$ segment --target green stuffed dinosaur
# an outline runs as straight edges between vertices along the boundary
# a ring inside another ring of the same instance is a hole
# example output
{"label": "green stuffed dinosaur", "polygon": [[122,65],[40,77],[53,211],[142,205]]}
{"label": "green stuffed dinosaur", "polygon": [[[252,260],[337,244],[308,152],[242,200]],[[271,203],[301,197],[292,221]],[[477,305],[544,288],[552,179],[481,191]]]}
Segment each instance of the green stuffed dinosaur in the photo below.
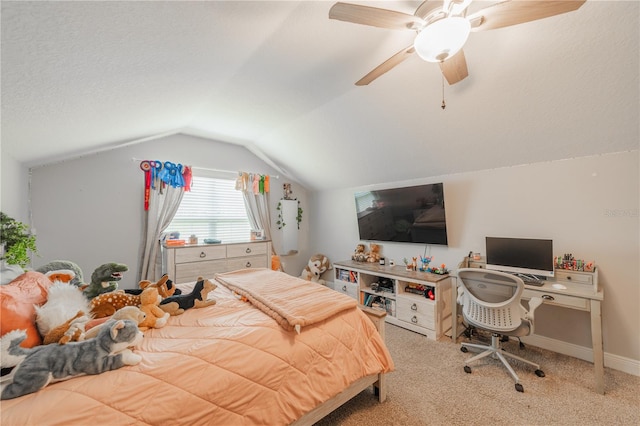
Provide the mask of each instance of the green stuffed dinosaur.
{"label": "green stuffed dinosaur", "polygon": [[83,290],[83,294],[89,299],[92,299],[100,294],[115,291],[118,287],[118,283],[122,278],[122,272],[126,272],[128,269],[127,265],[116,263],[106,263],[95,269],[91,276],[91,283]]}

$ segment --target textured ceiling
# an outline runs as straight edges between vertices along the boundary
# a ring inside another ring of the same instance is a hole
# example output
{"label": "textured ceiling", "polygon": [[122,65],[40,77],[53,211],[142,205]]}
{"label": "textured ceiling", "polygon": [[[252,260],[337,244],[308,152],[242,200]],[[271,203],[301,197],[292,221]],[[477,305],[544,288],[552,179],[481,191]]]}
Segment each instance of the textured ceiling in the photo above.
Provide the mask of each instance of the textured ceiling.
{"label": "textured ceiling", "polygon": [[[446,110],[441,110],[442,81],[438,66],[413,56],[368,86],[356,87],[353,83],[389,57],[411,44],[414,33],[381,29],[327,19],[332,1],[84,2],[12,2],[2,0],[2,152],[32,166],[157,135],[182,132],[246,146],[310,189],[358,186],[520,164],[639,149],[640,6],[637,1],[588,1],[575,12],[503,29],[472,33],[465,47],[470,76],[454,86],[445,85]],[[421,3],[414,0],[360,3],[411,13]],[[476,1],[471,10],[490,3]]]}

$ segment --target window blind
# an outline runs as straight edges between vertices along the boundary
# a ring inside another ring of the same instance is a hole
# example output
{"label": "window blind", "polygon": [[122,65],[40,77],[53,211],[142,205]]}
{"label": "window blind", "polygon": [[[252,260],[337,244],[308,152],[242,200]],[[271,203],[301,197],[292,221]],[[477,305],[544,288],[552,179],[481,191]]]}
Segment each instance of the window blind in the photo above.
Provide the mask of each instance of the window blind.
{"label": "window blind", "polygon": [[206,238],[210,238],[220,240],[224,243],[242,242],[250,240],[250,228],[241,191],[235,190],[235,180],[193,176],[191,191],[185,192],[179,208],[174,218],[166,231],[171,232],[180,232],[180,238],[188,240],[190,235],[196,234],[200,243]]}

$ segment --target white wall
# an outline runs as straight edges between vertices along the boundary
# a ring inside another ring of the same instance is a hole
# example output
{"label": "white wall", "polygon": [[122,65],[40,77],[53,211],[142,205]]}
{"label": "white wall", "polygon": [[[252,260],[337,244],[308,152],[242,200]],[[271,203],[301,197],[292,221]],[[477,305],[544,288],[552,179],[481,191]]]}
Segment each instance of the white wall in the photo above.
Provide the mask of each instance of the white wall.
{"label": "white wall", "polygon": [[[32,207],[33,221],[38,233],[37,244],[41,256],[32,260],[35,267],[59,259],[75,261],[82,268],[86,282],[96,267],[107,262],[119,262],[128,265],[129,269],[121,283],[121,288],[133,288],[137,286],[143,218],[144,175],[133,158],[177,162],[196,167],[264,173],[273,176],[279,174],[244,147],[183,135],[177,135],[111,150],[59,163],[32,169]],[[308,259],[308,254],[304,253],[284,258],[285,271],[297,276]],[[271,211],[275,213],[275,206],[282,195],[282,183],[287,181],[285,177],[271,180]],[[305,205],[306,191],[292,181],[295,196]],[[272,226],[274,244],[279,237],[277,227]],[[307,231],[308,227],[301,227],[301,234]],[[307,241],[308,237],[301,235],[301,241]],[[236,174],[227,174],[233,179]]]}
{"label": "white wall", "polygon": [[[426,251],[435,257],[433,262],[456,268],[461,259],[471,251],[484,253],[484,239],[486,235],[553,239],[555,254],[571,253],[577,258],[595,260],[600,272],[600,284],[604,288],[603,319],[604,346],[606,352],[634,360],[640,360],[640,327],[639,218],[639,151],[629,152],[428,178],[424,180],[321,192],[312,194],[311,209],[313,213],[311,239],[316,250],[326,253],[332,261],[348,259],[359,241],[353,195],[356,190],[423,183],[444,182],[449,247],[431,246]],[[537,313],[536,334],[591,348],[588,313],[544,306]],[[385,257],[400,261],[404,258],[424,254],[425,246],[382,242],[382,252]]]}
{"label": "white wall", "polygon": [[1,193],[0,210],[9,216],[25,224],[29,224],[28,205],[28,193],[29,183],[28,169],[8,154],[2,152],[1,165]]}

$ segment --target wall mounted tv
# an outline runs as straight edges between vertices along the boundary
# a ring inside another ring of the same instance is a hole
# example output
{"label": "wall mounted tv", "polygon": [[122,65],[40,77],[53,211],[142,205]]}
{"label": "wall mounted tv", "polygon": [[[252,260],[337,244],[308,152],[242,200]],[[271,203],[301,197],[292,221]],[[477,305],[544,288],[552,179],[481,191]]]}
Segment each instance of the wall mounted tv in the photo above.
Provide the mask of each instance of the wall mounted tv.
{"label": "wall mounted tv", "polygon": [[358,192],[354,193],[360,239],[385,242],[389,241],[396,242],[447,245],[447,233],[443,183],[441,183]]}
{"label": "wall mounted tv", "polygon": [[554,277],[553,251],[553,242],[549,239],[535,239],[515,238],[493,237],[486,237],[486,268],[488,269],[527,275],[533,275],[537,277]]}

